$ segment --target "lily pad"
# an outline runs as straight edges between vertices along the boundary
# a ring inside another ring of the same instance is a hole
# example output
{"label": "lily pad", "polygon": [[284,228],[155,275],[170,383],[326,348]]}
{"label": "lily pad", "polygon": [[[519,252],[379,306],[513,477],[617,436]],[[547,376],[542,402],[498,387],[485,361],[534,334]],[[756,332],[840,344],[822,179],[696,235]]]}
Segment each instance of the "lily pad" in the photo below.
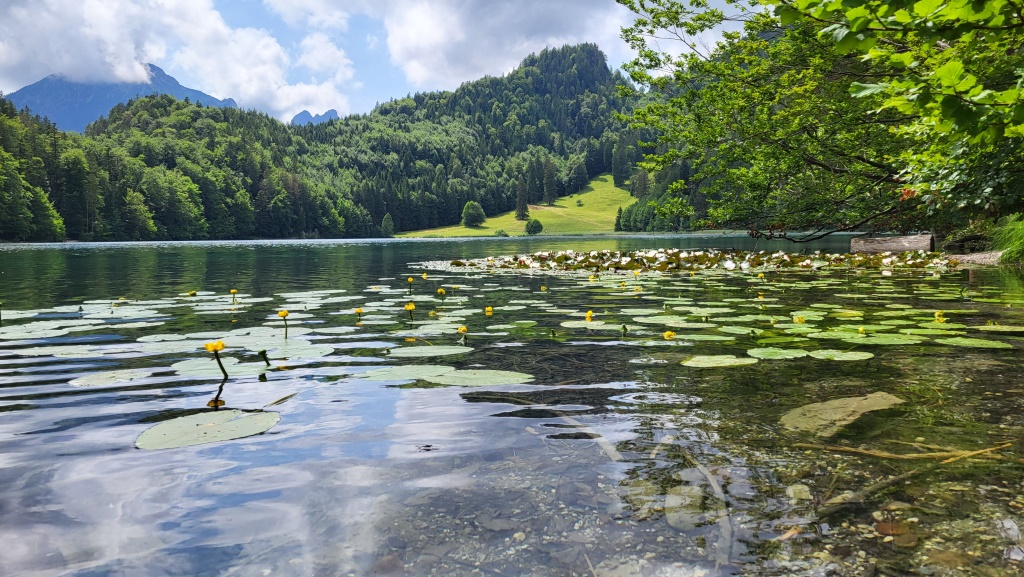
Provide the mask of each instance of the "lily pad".
{"label": "lily pad", "polygon": [[438,345],[434,346],[424,346],[402,347],[391,349],[389,356],[400,358],[421,358],[439,356],[445,356],[463,354],[473,351],[473,347],[469,347],[450,345]]}
{"label": "lily pad", "polygon": [[792,359],[807,356],[807,351],[800,349],[787,349],[770,347],[764,348],[756,348],[748,350],[747,354],[754,358],[770,360],[781,359]]}
{"label": "lily pad", "polygon": [[758,358],[740,357],[733,355],[697,355],[681,363],[684,366],[700,368],[718,368],[725,367],[744,366],[754,364],[758,362]]}
{"label": "lily pad", "polygon": [[456,386],[492,386],[521,384],[531,382],[534,376],[524,373],[510,371],[479,369],[471,369],[469,370],[457,370],[440,374],[435,376],[425,377],[424,380],[438,384]]}
{"label": "lily pad", "polygon": [[1000,333],[1024,333],[1024,326],[1006,325],[982,325],[978,326],[972,326],[968,328],[982,331]]}
{"label": "lily pad", "polygon": [[999,341],[965,337],[949,337],[951,338],[934,339],[937,343],[955,346],[979,348],[1002,349],[1010,349],[1014,348],[1011,344]]}
{"label": "lily pad", "polygon": [[373,381],[420,380],[438,376],[455,370],[454,367],[439,365],[405,365],[403,366],[386,367],[371,370],[357,376],[360,378]]}
{"label": "lily pad", "polygon": [[853,343],[868,345],[878,345],[882,346],[889,345],[912,345],[921,343],[924,339],[920,337],[903,334],[874,334],[862,338],[850,339],[848,340]]}
{"label": "lily pad", "polygon": [[164,421],[142,432],[135,443],[138,448],[147,450],[177,448],[242,438],[264,433],[280,421],[280,413],[270,411],[248,412],[235,409],[227,410],[210,411]]}
{"label": "lily pad", "polygon": [[115,370],[92,373],[69,381],[69,385],[75,387],[87,387],[111,385],[111,384],[127,382],[134,380],[146,378],[152,375],[154,371],[150,369],[122,369],[120,370]]}
{"label": "lily pad", "polygon": [[817,359],[828,360],[847,361],[866,360],[874,357],[873,353],[862,351],[843,351],[832,349],[821,349],[817,350],[808,351],[808,355]]}
{"label": "lily pad", "polygon": [[865,413],[891,408],[903,403],[902,399],[885,392],[876,392],[865,396],[844,398],[806,405],[789,411],[781,417],[780,422],[784,427],[807,432],[824,437],[831,437],[845,426],[855,421]]}

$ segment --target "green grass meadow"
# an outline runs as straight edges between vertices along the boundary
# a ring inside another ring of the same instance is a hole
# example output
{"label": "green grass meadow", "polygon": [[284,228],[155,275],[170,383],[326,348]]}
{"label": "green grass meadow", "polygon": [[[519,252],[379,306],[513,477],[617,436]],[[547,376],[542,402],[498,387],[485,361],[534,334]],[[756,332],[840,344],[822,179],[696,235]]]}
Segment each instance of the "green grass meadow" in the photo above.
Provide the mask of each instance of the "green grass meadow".
{"label": "green grass meadow", "polygon": [[[624,209],[635,200],[626,189],[614,187],[611,174],[597,176],[582,192],[570,196],[560,197],[553,206],[541,205],[529,205],[529,216],[540,221],[544,227],[541,235],[574,235],[612,233],[617,212],[620,207]],[[469,228],[459,225],[424,230],[403,232],[395,236],[401,238],[437,238],[491,236],[499,229],[503,229],[511,236],[525,236],[524,227],[526,222],[516,220],[512,211],[487,218],[482,226]],[[582,206],[577,206],[577,200],[582,201]]]}

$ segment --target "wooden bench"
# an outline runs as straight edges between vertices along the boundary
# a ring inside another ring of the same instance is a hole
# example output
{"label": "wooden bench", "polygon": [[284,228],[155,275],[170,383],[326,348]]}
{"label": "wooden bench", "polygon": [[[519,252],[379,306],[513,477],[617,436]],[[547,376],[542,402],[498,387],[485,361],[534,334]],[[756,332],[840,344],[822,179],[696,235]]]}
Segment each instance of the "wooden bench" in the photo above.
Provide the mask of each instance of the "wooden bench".
{"label": "wooden bench", "polygon": [[923,250],[929,252],[934,252],[934,237],[930,234],[921,234],[919,235],[867,238],[860,237],[852,238],[850,252],[855,253],[904,252],[904,251]]}

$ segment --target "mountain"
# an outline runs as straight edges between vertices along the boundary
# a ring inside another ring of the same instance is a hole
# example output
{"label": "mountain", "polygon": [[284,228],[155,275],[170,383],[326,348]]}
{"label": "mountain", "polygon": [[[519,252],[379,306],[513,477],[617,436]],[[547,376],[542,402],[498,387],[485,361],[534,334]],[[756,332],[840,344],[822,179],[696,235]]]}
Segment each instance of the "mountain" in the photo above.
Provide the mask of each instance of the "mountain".
{"label": "mountain", "polygon": [[338,119],[339,115],[335,109],[330,109],[320,115],[313,116],[309,111],[304,110],[293,117],[290,124],[294,125],[317,124]]}
{"label": "mountain", "polygon": [[54,74],[6,96],[17,108],[28,107],[33,113],[50,119],[62,130],[83,132],[88,124],[107,114],[116,104],[152,94],[167,94],[181,100],[188,100],[208,106],[236,108],[236,103],[231,99],[221,100],[194,89],[182,86],[179,82],[155,65],[147,64],[150,77],[150,83],[82,83],[69,80],[62,75]]}

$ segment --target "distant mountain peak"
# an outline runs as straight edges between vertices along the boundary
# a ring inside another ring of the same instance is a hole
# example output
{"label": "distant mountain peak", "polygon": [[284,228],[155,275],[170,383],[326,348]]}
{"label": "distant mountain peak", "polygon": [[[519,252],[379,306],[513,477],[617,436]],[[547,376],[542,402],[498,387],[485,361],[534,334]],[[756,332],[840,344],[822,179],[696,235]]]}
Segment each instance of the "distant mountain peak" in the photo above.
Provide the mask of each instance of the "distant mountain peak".
{"label": "distant mountain peak", "polygon": [[335,109],[330,109],[322,114],[313,116],[308,110],[304,110],[293,117],[290,124],[294,125],[317,124],[338,119],[339,115]]}
{"label": "distant mountain peak", "polygon": [[149,77],[148,83],[107,82],[78,82],[68,79],[64,74],[52,74],[35,83],[22,88],[6,96],[18,108],[27,107],[34,113],[48,118],[63,130],[83,132],[87,125],[108,114],[111,108],[120,103],[124,103],[132,99],[153,94],[168,94],[179,99],[187,99],[204,105],[236,108],[237,104],[231,99],[221,100],[197,90],[182,86],[178,81],[154,64],[145,64]]}

